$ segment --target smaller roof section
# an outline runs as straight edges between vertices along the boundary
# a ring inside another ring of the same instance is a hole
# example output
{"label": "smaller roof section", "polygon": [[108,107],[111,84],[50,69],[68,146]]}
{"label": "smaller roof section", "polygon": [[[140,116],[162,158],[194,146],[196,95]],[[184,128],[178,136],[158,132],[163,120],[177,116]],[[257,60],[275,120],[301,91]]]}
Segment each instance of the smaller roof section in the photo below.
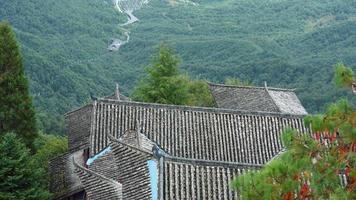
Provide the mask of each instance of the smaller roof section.
{"label": "smaller roof section", "polygon": [[271,88],[266,86],[264,87],[240,86],[228,85],[209,83],[209,87],[215,100],[217,107],[221,108],[239,110],[255,111],[264,112],[272,112],[285,114],[298,115],[307,115],[307,112],[292,89]]}

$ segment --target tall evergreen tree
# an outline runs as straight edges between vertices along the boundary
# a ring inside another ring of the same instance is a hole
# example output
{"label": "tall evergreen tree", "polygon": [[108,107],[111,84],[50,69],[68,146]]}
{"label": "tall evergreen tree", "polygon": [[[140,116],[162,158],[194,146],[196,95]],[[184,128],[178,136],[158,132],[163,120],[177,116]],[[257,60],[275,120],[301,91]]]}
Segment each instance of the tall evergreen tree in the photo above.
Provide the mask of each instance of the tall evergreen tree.
{"label": "tall evergreen tree", "polygon": [[28,87],[28,82],[25,76],[22,60],[14,34],[8,22],[1,22],[0,25],[0,136],[7,132],[13,132],[19,135],[23,140],[27,146],[32,148],[32,144],[37,135],[37,131],[35,113],[32,103],[32,100],[29,94]]}
{"label": "tall evergreen tree", "polygon": [[152,64],[146,68],[147,76],[140,80],[133,94],[133,99],[139,101],[156,103],[180,105],[187,104],[189,96],[188,91],[188,84],[189,78],[180,74],[179,69],[179,64],[180,60],[172,51],[167,45],[161,44],[157,55],[155,55],[152,61]]}
{"label": "tall evergreen tree", "polygon": [[17,138],[15,134],[11,133],[7,133],[1,137],[0,148],[0,200],[35,200],[50,199],[50,193],[43,188],[43,182],[44,170],[37,165],[34,160],[30,155],[29,151],[21,141]]}

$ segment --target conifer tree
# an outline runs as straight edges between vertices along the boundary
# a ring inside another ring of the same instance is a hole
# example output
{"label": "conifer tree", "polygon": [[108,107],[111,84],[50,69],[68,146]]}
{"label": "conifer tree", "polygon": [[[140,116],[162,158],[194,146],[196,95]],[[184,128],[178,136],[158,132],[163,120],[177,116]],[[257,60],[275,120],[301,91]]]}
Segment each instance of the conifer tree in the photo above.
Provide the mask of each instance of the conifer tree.
{"label": "conifer tree", "polygon": [[37,129],[34,109],[32,104],[32,100],[29,94],[28,87],[28,82],[25,76],[22,60],[14,34],[8,22],[1,22],[0,25],[0,136],[7,132],[14,132],[20,136],[28,147],[32,147],[32,144],[37,135]]}
{"label": "conifer tree", "polygon": [[339,63],[335,65],[335,69],[334,82],[337,86],[344,87],[351,87],[353,93],[356,94],[356,78],[354,77],[354,73],[352,69],[348,67],[346,67],[343,63]]}
{"label": "conifer tree", "polygon": [[188,100],[188,77],[181,75],[179,71],[179,66],[180,60],[172,51],[167,45],[161,44],[159,48],[158,54],[154,56],[151,65],[146,68],[147,76],[142,79],[138,84],[133,94],[133,99],[139,101],[156,103],[180,105],[187,104]]}
{"label": "conifer tree", "polygon": [[0,200],[39,200],[50,199],[50,193],[43,189],[43,180],[44,173],[43,169],[38,166],[30,155],[29,151],[21,141],[17,138],[15,134],[11,133],[7,133],[1,137],[0,148]]}

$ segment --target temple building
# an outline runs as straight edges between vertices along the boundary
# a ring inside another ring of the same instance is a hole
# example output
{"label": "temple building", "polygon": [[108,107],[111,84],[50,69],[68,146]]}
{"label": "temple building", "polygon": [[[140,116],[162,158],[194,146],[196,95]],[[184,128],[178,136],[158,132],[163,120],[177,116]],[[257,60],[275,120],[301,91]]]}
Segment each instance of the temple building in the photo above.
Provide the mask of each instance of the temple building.
{"label": "temple building", "polygon": [[258,170],[282,151],[283,147],[280,137],[284,129],[293,128],[301,132],[309,132],[304,125],[303,118],[307,114],[293,90],[266,87],[246,87],[232,86],[209,83],[210,89],[215,100],[216,107],[210,108],[158,104],[135,102],[120,94],[117,87],[115,94],[101,99],[96,99],[90,104],[65,114],[65,121],[69,144],[69,152],[53,159],[50,164],[51,180],[51,190],[55,195],[55,199],[77,200],[82,199],[127,199],[132,200],[151,199],[155,200],[200,199],[236,199],[239,195],[231,188],[231,183],[234,178],[250,170]]}

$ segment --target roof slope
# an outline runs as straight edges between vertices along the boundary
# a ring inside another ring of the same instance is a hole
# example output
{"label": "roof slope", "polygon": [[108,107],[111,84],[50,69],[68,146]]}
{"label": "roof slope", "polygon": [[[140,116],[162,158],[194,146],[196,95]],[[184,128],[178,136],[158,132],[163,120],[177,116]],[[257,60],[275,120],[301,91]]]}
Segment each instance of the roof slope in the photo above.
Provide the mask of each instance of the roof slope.
{"label": "roof slope", "polygon": [[69,152],[56,157],[50,161],[49,166],[50,182],[50,186],[49,188],[55,199],[63,199],[70,195],[74,194],[83,190],[83,185],[78,177],[75,173],[75,169],[72,158],[74,154]]}
{"label": "roof slope", "polygon": [[122,190],[123,190],[122,185],[116,181],[92,170],[87,168],[82,165],[83,161],[81,158],[82,151],[81,153],[80,150],[78,154],[73,156],[73,163],[76,168],[75,172],[79,177],[84,187],[89,199],[96,200],[106,199],[119,200],[123,199]]}
{"label": "roof slope", "polygon": [[163,193],[164,199],[170,200],[181,199],[237,199],[237,193],[231,187],[231,183],[233,179],[245,172],[247,170],[254,170],[250,167],[236,166],[235,167],[229,166],[213,166],[190,163],[177,162],[165,161],[164,163],[163,182],[164,180],[163,189]]}
{"label": "roof slope", "polygon": [[211,91],[217,105],[220,108],[254,111],[270,112],[274,112],[297,115],[306,115],[307,113],[296,95],[293,90],[291,90],[276,88],[261,87],[237,86],[226,85],[209,83],[209,87]]}
{"label": "roof slope", "polygon": [[282,148],[280,137],[283,130],[288,127],[296,128],[302,132],[308,131],[304,126],[302,116],[285,115],[274,113],[251,112],[221,109],[163,105],[132,102],[102,100],[94,104],[94,113],[91,131],[91,155],[95,154],[105,148],[109,143],[107,136],[111,133],[114,137],[119,138],[128,130],[134,130],[138,129],[142,133],[149,139],[159,145],[164,151],[173,156],[186,158],[221,161],[261,164],[265,163],[279,152]]}
{"label": "roof slope", "polygon": [[282,91],[278,90],[268,89],[270,95],[279,109],[281,111],[279,112],[286,113],[295,114],[306,115],[308,114],[304,107],[302,105],[295,93],[292,91]]}
{"label": "roof slope", "polygon": [[149,160],[150,156],[149,154],[140,152],[130,146],[120,143],[114,142],[110,144],[113,148],[113,152],[115,156],[115,161],[118,168],[118,182],[122,183],[123,195],[123,199],[145,199],[150,200],[152,195],[149,178],[149,172],[147,166],[147,160]]}
{"label": "roof slope", "polygon": [[[153,161],[157,163],[157,173],[159,180],[157,184],[157,188],[160,196],[162,195],[163,199],[207,199],[211,200],[216,199],[237,199],[237,193],[230,186],[232,180],[237,176],[248,170],[255,170],[261,168],[261,165],[201,160],[173,157],[163,152],[155,152],[157,148],[161,151],[151,140],[149,143],[155,145],[149,152],[144,145],[133,144],[131,141],[124,138],[116,139],[109,133],[109,137],[111,141],[110,145],[114,150],[115,159],[120,172],[119,179],[122,184],[124,199],[150,199],[151,189],[153,189],[149,187],[150,179],[147,172],[148,166],[144,164],[149,160]],[[137,134],[143,136],[140,132]]]}

